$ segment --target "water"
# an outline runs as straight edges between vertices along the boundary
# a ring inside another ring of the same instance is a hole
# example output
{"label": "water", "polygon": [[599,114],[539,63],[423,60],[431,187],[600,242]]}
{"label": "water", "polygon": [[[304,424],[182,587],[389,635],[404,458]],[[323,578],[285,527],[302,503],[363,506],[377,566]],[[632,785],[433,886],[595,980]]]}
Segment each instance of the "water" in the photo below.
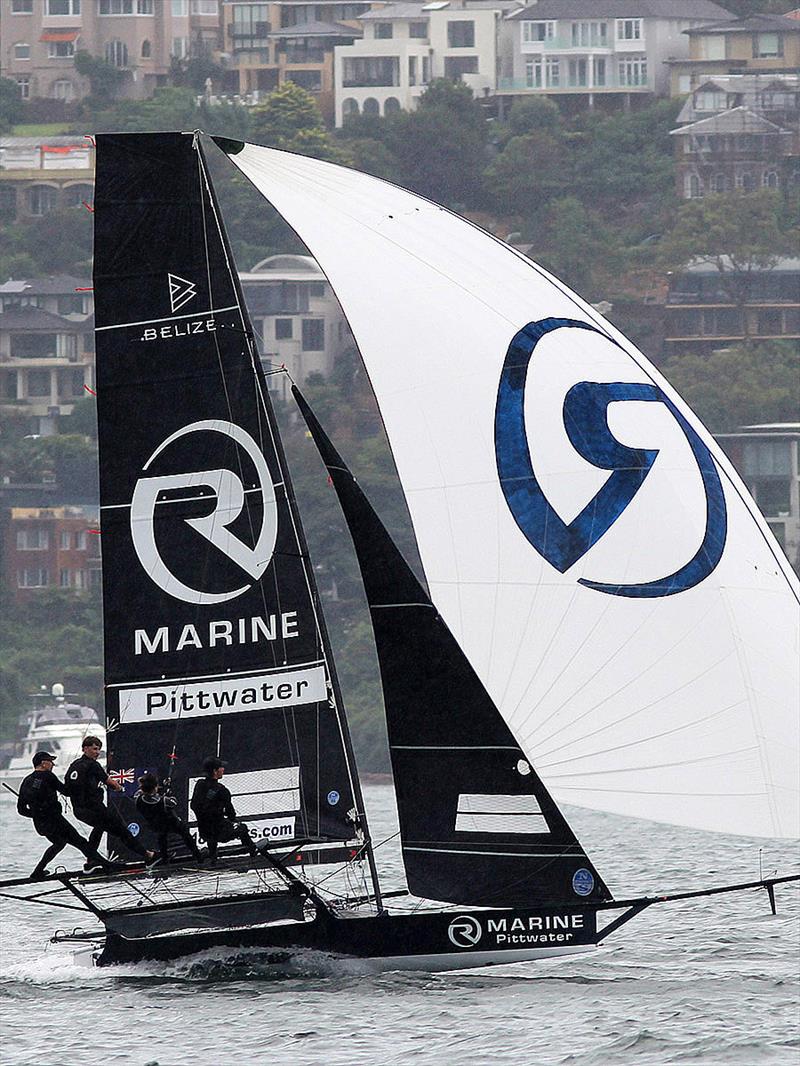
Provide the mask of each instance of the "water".
{"label": "water", "polygon": [[[77,964],[70,948],[46,943],[51,929],[81,924],[81,914],[0,900],[3,952],[0,967],[2,1066],[92,1066],[96,1064],[244,1066],[279,1063],[288,1066],[485,1066],[618,1066],[698,1066],[702,1064],[795,1066],[800,1060],[800,993],[798,977],[800,891],[793,885],[778,888],[778,917],[770,916],[765,892],[750,892],[651,908],[611,937],[606,947],[589,955],[437,975],[414,973],[363,974],[354,965],[309,955],[290,971],[276,972],[251,955],[231,965],[218,953],[169,964],[148,964],[99,970]],[[569,817],[605,879],[618,897],[692,889],[759,877],[759,843],[573,810]],[[3,877],[26,875],[41,853],[41,841],[5,800],[0,806]],[[375,839],[390,835],[397,825],[392,790],[384,785],[366,789]],[[797,847],[784,842],[765,845],[763,872],[796,873]],[[377,852],[387,888],[403,884],[396,840]],[[72,866],[80,857],[67,851]]]}

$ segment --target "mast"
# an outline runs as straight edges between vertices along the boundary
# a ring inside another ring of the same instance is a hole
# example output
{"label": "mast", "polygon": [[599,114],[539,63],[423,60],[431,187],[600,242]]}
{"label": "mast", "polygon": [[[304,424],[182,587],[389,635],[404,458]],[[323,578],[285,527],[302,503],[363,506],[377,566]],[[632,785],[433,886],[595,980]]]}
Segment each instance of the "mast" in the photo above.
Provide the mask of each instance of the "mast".
{"label": "mast", "polygon": [[196,130],[193,144],[198,152],[204,182],[214,214],[214,220],[226,255],[231,266],[231,275],[236,293],[252,369],[256,380],[261,404],[270,429],[274,448],[285,486],[288,505],[301,551],[301,556],[314,608],[316,622],[327,661],[335,711],[346,755],[352,792],[356,802],[356,826],[363,832],[364,846],[378,912],[383,910],[381,890],[364,801],[343,698],[327,625],[310,559],[308,544],[299,511],[284,447],[278,428],[251,322],[248,314],[238,274],[233,265],[234,261],[227,233],[224,227],[216,193],[208,173],[208,164],[200,135]]}

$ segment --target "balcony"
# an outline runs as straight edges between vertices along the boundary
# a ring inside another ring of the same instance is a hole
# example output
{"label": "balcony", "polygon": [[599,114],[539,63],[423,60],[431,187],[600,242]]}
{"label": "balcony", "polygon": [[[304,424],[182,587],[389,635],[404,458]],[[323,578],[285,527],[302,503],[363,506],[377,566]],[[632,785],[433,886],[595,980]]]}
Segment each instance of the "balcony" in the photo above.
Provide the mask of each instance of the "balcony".
{"label": "balcony", "polygon": [[[613,42],[608,39],[594,39],[586,43],[574,43],[571,37],[565,36],[543,40],[522,41],[521,50],[523,54],[536,53],[572,53],[584,56],[592,54],[607,56],[613,52]],[[645,51],[645,46],[643,40],[641,46],[638,50]]]}

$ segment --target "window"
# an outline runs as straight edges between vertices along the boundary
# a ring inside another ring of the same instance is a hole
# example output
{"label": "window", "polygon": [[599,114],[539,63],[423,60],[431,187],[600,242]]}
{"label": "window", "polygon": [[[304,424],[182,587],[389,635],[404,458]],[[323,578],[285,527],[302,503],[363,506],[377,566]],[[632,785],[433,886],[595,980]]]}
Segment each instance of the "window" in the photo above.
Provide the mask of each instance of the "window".
{"label": "window", "polygon": [[27,391],[29,396],[34,397],[48,397],[50,394],[50,372],[47,370],[30,370],[27,375]]}
{"label": "window", "polygon": [[137,9],[136,11],[137,15],[150,15],[154,14],[154,0],[137,0]]}
{"label": "window", "polygon": [[59,583],[61,588],[67,588],[71,586],[71,571],[68,569],[60,569],[60,578]]}
{"label": "window", "polygon": [[343,87],[390,87],[399,85],[399,57],[345,57],[343,65]]}
{"label": "window", "polygon": [[87,547],[87,535],[86,531],[80,531],[75,534],[75,550],[86,551]]}
{"label": "window", "polygon": [[33,0],[11,0],[11,14],[33,14]]}
{"label": "window", "polygon": [[171,50],[170,52],[171,56],[180,59],[188,58],[189,52],[189,40],[185,37],[174,37],[172,40]]}
{"label": "window", "polygon": [[409,23],[409,37],[415,39],[425,39],[427,36],[427,24],[423,21],[413,21]]}
{"label": "window", "polygon": [[81,0],[45,0],[45,14],[51,16],[68,15],[80,15],[81,11]]}
{"label": "window", "polygon": [[700,111],[718,112],[726,109],[728,105],[727,100],[727,93],[717,89],[708,89],[699,91],[694,95],[694,104],[695,110]]}
{"label": "window", "polygon": [[37,185],[39,186],[32,186],[28,191],[28,202],[30,214],[37,216],[44,216],[55,210],[57,203],[57,190],[50,186]]}
{"label": "window", "polygon": [[759,475],[784,476],[791,476],[791,463],[790,444],[785,441],[744,441],[743,461],[744,473],[749,476]]}
{"label": "window", "polygon": [[16,541],[17,550],[45,550],[49,548],[49,534],[48,530],[40,528],[30,528],[17,531]]}
{"label": "window", "polygon": [[374,29],[374,37],[377,39],[393,39],[393,27],[391,23],[387,22],[376,22]]}
{"label": "window", "polygon": [[642,55],[627,57],[619,61],[619,87],[637,87],[646,86],[648,82],[646,57]]}
{"label": "window", "polygon": [[293,83],[311,93],[321,92],[322,88],[322,74],[320,70],[299,70],[291,72],[291,79]]}
{"label": "window", "polygon": [[46,587],[49,583],[49,573],[47,569],[43,568],[28,568],[18,572],[18,587],[23,588],[29,588]]}
{"label": "window", "polygon": [[25,100],[30,98],[30,76],[22,76],[14,78],[19,88],[21,98]]}
{"label": "window", "polygon": [[0,183],[0,221],[11,221],[16,217],[17,209],[17,196],[16,189],[13,185]]}
{"label": "window", "polygon": [[[268,4],[247,5],[238,4],[233,7],[233,22],[230,29],[230,33],[234,43],[234,49],[238,51],[253,50],[266,47],[267,43],[267,35],[270,31],[270,25],[267,19],[268,13]],[[281,7],[281,26],[289,24],[288,18],[284,21],[285,16],[294,15],[294,9]]]}
{"label": "window", "polygon": [[[306,352],[311,351],[324,351],[324,321],[321,319],[302,319],[302,351]],[[366,101],[365,103],[365,113],[366,111]]]}
{"label": "window", "polygon": [[478,56],[460,56],[458,57],[445,57],[444,64],[444,74],[445,78],[456,81],[466,74],[478,74]]}
{"label": "window", "polygon": [[151,42],[147,39],[142,42],[141,49],[141,58],[151,58],[152,52],[151,46]]}
{"label": "window", "polygon": [[606,85],[606,61],[604,57],[593,57],[593,85],[601,87]]}
{"label": "window", "polygon": [[409,86],[416,86],[417,82],[417,56],[409,56],[408,61],[408,80]]}
{"label": "window", "polygon": [[173,18],[188,17],[188,0],[171,0],[171,11]]}
{"label": "window", "polygon": [[568,65],[568,86],[573,87],[585,87],[587,84],[587,62],[585,58],[579,59],[570,59]]}
{"label": "window", "polygon": [[617,40],[641,40],[641,19],[618,19],[616,22],[616,32]]}
{"label": "window", "polygon": [[105,47],[105,58],[108,63],[118,68],[125,68],[128,64],[128,52],[127,45],[120,40],[116,39],[107,43]]}
{"label": "window", "polygon": [[343,116],[353,115],[359,113],[359,106],[358,101],[353,98],[347,98],[343,100],[342,108]]}
{"label": "window", "polygon": [[[65,207],[78,207],[83,205],[84,201],[91,204],[93,196],[93,185],[77,183],[64,188],[62,202]],[[83,309],[81,296],[77,293],[74,297],[70,296],[66,297],[59,296],[59,314],[80,313]],[[62,300],[69,301],[75,299],[75,312],[60,311]]]}
{"label": "window", "polygon": [[783,40],[782,35],[775,33],[764,33],[753,36],[753,58],[776,58],[783,55]]}
{"label": "window", "polygon": [[103,16],[114,15],[130,15],[134,14],[134,0],[99,0],[98,14]]}
{"label": "window", "polygon": [[398,99],[394,97],[388,97],[384,103],[384,115],[394,114],[398,113],[401,109],[400,103]]}
{"label": "window", "polygon": [[712,177],[710,184],[710,191],[717,193],[723,193],[729,190],[729,182],[724,174],[717,174]]}
{"label": "window", "polygon": [[777,172],[773,171],[765,171],[762,175],[762,186],[766,188],[779,188],[779,176]]}
{"label": "window", "polygon": [[18,60],[29,60],[31,55],[30,44],[21,42],[14,45],[14,58]]}
{"label": "window", "polygon": [[522,37],[523,43],[530,43],[551,40],[555,37],[556,22],[552,21],[546,22],[522,22]]}
{"label": "window", "polygon": [[698,175],[694,174],[685,175],[685,190],[687,198],[703,198],[703,188],[701,180]]}
{"label": "window", "polygon": [[753,191],[756,187],[757,182],[755,176],[748,172],[736,174],[735,183],[736,187],[745,191]]}
{"label": "window", "polygon": [[547,88],[558,87],[560,82],[560,69],[559,58],[548,58],[543,63],[540,58],[526,60],[526,86],[530,88]]}
{"label": "window", "polygon": [[363,106],[363,113],[366,115],[380,115],[380,107],[377,99],[369,97],[365,99]]}
{"label": "window", "polygon": [[453,48],[475,48],[475,25],[473,21],[454,21],[448,21],[447,30],[448,47]]}
{"label": "window", "polygon": [[70,58],[74,56],[75,52],[75,48],[74,41],[51,41],[48,45],[48,58]]}
{"label": "window", "polygon": [[218,0],[191,0],[190,10],[192,15],[218,16],[219,11]]}
{"label": "window", "polygon": [[726,57],[726,39],[724,35],[720,34],[704,34],[699,37],[699,58],[709,60],[724,60]]}
{"label": "window", "polygon": [[67,531],[63,531],[60,533],[59,544],[61,550],[70,550],[70,533]]}
{"label": "window", "polygon": [[17,334],[11,333],[10,338],[10,355],[12,359],[37,358],[54,358],[57,346],[57,334],[26,332]]}
{"label": "window", "polygon": [[60,100],[69,101],[74,98],[74,87],[71,81],[67,79],[58,79],[53,85],[51,89],[52,97]]}
{"label": "window", "polygon": [[293,335],[293,320],[290,318],[276,318],[275,323],[275,340],[282,340],[292,339]]}

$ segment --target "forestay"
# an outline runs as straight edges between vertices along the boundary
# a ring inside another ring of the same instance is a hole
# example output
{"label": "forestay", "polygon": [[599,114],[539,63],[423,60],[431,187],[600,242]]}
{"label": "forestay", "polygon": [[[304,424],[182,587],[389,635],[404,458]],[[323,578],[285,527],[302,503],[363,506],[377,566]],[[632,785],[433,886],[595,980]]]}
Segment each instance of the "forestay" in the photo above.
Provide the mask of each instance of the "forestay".
{"label": "forestay", "polygon": [[322,162],[261,147],[220,142],[236,164],[300,235],[327,275],[344,309],[374,386],[410,510],[431,597],[492,698],[557,799],[630,815],[743,834],[791,836],[798,830],[798,586],[789,566],[733,468],[707,431],[653,366],[591,307],[526,258],[453,213],[377,179]]}
{"label": "forestay", "polygon": [[260,365],[252,357],[247,322],[197,142],[190,134],[99,136],[95,202],[96,249],[94,274],[101,486],[106,697],[110,768],[126,788],[120,811],[134,828],[138,821],[130,799],[145,768],[171,778],[180,813],[186,818],[192,782],[203,774],[204,757],[222,756],[237,809],[255,839],[288,844],[300,839],[354,840],[357,786],[345,750],[345,730],[310,570]]}

